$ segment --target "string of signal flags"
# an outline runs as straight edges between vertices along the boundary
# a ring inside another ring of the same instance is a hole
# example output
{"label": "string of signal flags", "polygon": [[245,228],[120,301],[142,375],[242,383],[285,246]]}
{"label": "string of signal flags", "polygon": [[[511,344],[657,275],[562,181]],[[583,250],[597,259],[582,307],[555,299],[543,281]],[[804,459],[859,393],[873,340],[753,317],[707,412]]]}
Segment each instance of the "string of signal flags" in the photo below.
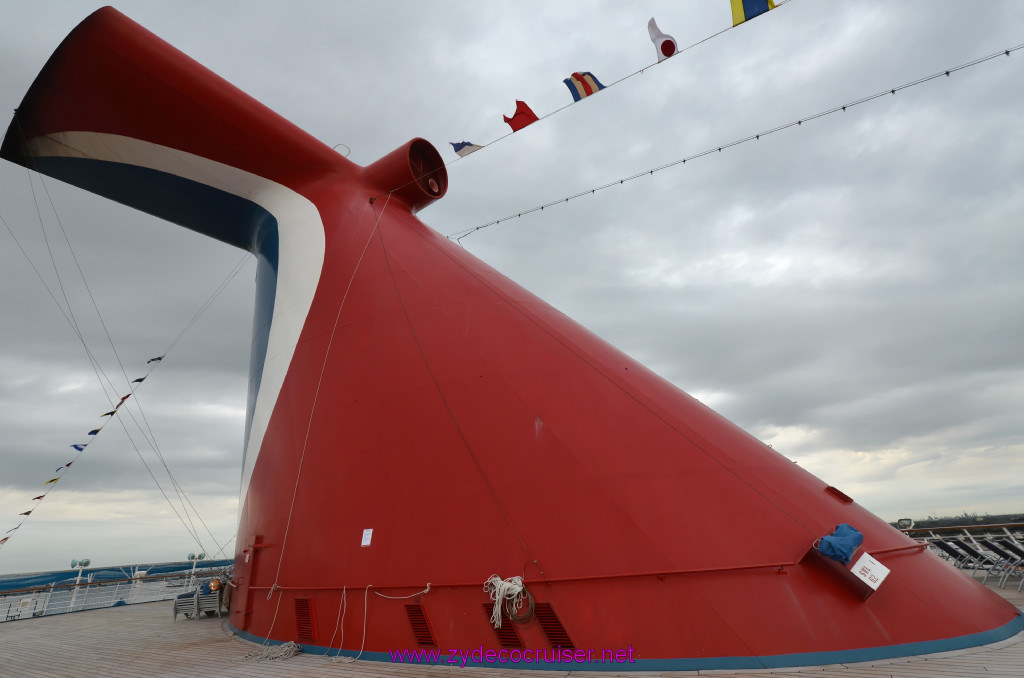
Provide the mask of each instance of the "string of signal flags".
{"label": "string of signal flags", "polygon": [[[591,95],[620,83],[668,59],[692,48],[790,1],[786,0],[730,0],[733,20],[733,25],[680,50],[677,41],[672,36],[661,31],[653,17],[648,23],[648,33],[656,51],[657,60],[605,86],[593,73],[587,71],[575,72],[563,80],[572,97],[572,102],[542,116],[537,116],[523,100],[516,100],[516,108],[512,116],[502,116],[512,131],[485,144],[479,145],[468,141],[449,142],[460,159],[497,142],[532,124],[555,114]],[[32,498],[32,507],[18,514],[22,520],[15,526],[7,530],[0,539],[0,547],[6,544],[28,519],[105,426],[106,423],[87,432],[88,441],[74,443],[69,446],[76,452],[73,457],[54,471],[54,476],[43,483],[44,492]],[[101,418],[117,416],[120,409],[134,393],[134,384],[141,384],[164,356],[158,356],[147,361],[149,368],[145,375],[132,381],[129,393],[121,397],[112,409],[102,414]]]}
{"label": "string of signal flags", "polygon": [[100,415],[100,419],[108,418],[99,426],[89,431],[84,437],[89,439],[85,442],[77,442],[69,445],[75,452],[70,460],[57,468],[54,472],[54,476],[43,483],[44,491],[31,499],[32,507],[25,511],[20,513],[21,520],[15,527],[8,529],[0,540],[0,547],[6,544],[16,531],[24,524],[70,468],[74,464],[110,421],[119,414],[119,410],[135,393],[136,385],[141,384],[162,360],[165,356],[158,356],[148,360],[146,373],[130,382],[129,393],[121,397],[112,409]]}
{"label": "string of signal flags", "polygon": [[855,106],[879,99],[942,77],[950,77],[952,73],[970,68],[1003,56],[1009,57],[1012,53],[1024,49],[1024,42],[917,79],[795,120],[745,136],[628,176],[617,179],[538,205],[519,211],[513,214],[472,227],[449,233],[445,237],[460,244],[462,239],[480,230],[589,195],[644,177],[650,176],[657,172],[749,142],[759,140],[763,137],[827,116],[846,111]]}
{"label": "string of signal flags", "polygon": [[682,49],[678,48],[678,43],[672,36],[662,32],[653,17],[648,23],[648,32],[656,52],[657,60],[604,86],[593,73],[587,71],[575,72],[563,80],[573,100],[564,106],[538,117],[525,101],[516,99],[516,107],[511,117],[503,116],[504,121],[512,130],[486,144],[476,144],[469,141],[449,142],[458,157],[454,162],[484,148],[492,145],[534,123],[552,116],[590,96],[620,83],[696,46],[784,4],[792,0],[730,0],[733,20],[733,25]]}
{"label": "string of signal flags", "polygon": [[[53,477],[43,483],[44,492],[32,498],[31,508],[18,514],[21,518],[20,522],[14,527],[7,530],[0,539],[1,549],[25,523],[27,519],[37,511],[40,504],[66,474],[68,470],[81,456],[89,444],[95,441],[102,429],[119,414],[121,409],[137,391],[139,385],[145,381],[190,330],[239,272],[249,257],[247,253],[241,257],[234,267],[213,292],[201,305],[161,354],[148,360],[145,374],[129,382],[129,393],[117,399],[117,403],[111,400],[109,406],[114,408],[100,415],[100,420],[110,416],[100,427],[92,429],[84,437],[89,437],[88,442],[80,442],[69,445],[77,453],[68,461],[56,469]],[[210,551],[203,547],[197,530],[188,515],[188,511],[185,507],[185,502],[191,503],[184,491],[174,478],[163,459],[154,437],[149,441],[170,477],[171,483],[179,494],[185,516],[184,518],[161,487],[154,474],[129,436],[128,439],[150,474],[167,503],[203,551]],[[71,316],[66,314],[19,240],[5,219],[0,214],[0,222],[6,229],[28,263],[47,290],[58,309],[75,332],[87,353],[91,353]],[[214,537],[193,506],[192,510],[207,532]],[[100,375],[102,371],[95,359],[92,359],[97,370],[97,377],[102,383],[103,379]],[[130,409],[126,408],[130,418],[134,419]],[[113,389],[113,384],[107,378],[107,382]],[[141,406],[138,413],[142,414]]]}

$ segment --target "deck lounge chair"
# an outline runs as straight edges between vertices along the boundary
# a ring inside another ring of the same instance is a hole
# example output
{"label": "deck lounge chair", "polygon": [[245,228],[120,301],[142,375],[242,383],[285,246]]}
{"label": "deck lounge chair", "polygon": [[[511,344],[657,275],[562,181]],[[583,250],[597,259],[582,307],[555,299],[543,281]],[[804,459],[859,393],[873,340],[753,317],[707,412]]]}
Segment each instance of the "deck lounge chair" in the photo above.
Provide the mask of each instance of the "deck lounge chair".
{"label": "deck lounge chair", "polygon": [[965,563],[964,567],[969,565],[972,569],[972,577],[976,576],[979,570],[985,573],[982,582],[983,584],[991,573],[992,568],[997,564],[997,557],[993,555],[983,553],[976,550],[973,546],[958,538],[951,538],[949,542],[968,555],[970,560]]}
{"label": "deck lounge chair", "polygon": [[958,551],[955,547],[940,539],[936,539],[929,542],[929,546],[933,546],[946,555],[949,562],[959,569],[963,567],[964,563],[968,560],[969,556],[962,552]]}
{"label": "deck lounge chair", "polygon": [[1021,582],[1017,588],[1019,593],[1024,585],[1024,557],[1024,548],[1015,540],[1011,536],[1001,539],[998,543],[1004,548],[1008,550],[1020,559],[1007,575],[1007,578],[1014,576],[1021,577]]}
{"label": "deck lounge chair", "polygon": [[1006,580],[1015,569],[1021,563],[1021,558],[992,540],[984,537],[978,539],[978,542],[991,553],[998,557],[999,559],[991,572],[999,576],[998,584],[1000,588],[1004,588]]}

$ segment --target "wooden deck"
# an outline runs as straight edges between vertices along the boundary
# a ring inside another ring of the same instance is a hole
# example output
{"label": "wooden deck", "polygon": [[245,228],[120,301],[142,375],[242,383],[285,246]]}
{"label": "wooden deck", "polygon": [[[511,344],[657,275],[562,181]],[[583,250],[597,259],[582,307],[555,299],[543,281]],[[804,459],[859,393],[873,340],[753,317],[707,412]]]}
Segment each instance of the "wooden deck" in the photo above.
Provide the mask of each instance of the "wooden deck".
{"label": "wooden deck", "polygon": [[[1024,675],[1024,633],[992,645],[947,653],[856,664],[749,671],[643,672],[515,671],[499,669],[416,666],[362,661],[350,663],[334,662],[322,656],[300,655],[280,661],[242,661],[255,646],[228,633],[225,617],[172,621],[171,601],[165,601],[17,621],[0,625],[0,678],[156,678],[193,678],[197,676],[250,678],[458,676],[468,678],[541,678],[587,675],[591,677],[638,676],[760,676],[840,678],[1019,678]],[[995,590],[1020,608],[1024,605],[1024,596],[1013,589]]]}

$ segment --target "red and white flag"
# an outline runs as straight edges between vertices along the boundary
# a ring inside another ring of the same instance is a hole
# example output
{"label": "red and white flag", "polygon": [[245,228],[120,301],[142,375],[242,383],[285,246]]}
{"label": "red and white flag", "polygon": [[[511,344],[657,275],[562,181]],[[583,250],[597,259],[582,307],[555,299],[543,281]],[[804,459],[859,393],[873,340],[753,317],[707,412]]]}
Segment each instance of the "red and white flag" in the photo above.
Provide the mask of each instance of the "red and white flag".
{"label": "red and white flag", "polygon": [[659,63],[664,60],[676,54],[679,49],[675,40],[672,36],[665,34],[658,28],[654,18],[651,18],[648,24],[648,28],[650,37],[656,48]]}

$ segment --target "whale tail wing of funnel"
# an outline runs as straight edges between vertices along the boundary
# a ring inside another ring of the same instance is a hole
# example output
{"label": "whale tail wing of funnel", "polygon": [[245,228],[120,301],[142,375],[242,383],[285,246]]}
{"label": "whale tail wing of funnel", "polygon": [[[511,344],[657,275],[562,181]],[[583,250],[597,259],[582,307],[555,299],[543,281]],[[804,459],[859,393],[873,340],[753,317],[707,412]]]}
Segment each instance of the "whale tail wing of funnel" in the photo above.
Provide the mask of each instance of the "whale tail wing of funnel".
{"label": "whale tail wing of funnel", "polygon": [[356,186],[363,179],[359,167],[117,11],[106,6],[90,15],[67,36],[44,66],[17,109],[0,148],[0,157],[254,253],[257,260],[255,303],[246,436],[266,425],[319,283],[325,248],[325,228],[315,199],[316,187],[329,178],[334,186]]}
{"label": "whale tail wing of funnel", "polygon": [[[66,37],[39,73],[17,110],[0,147],[0,157],[249,251],[257,256],[257,272],[245,448],[257,451],[319,286],[328,234],[322,213],[346,205],[343,217],[334,218],[335,230],[356,232],[384,204],[392,214],[403,208],[412,213],[443,196],[448,186],[442,158],[426,140],[414,139],[364,169],[353,163],[116,10],[107,6],[91,14]],[[370,198],[391,194],[374,207]]]}
{"label": "whale tail wing of funnel", "polygon": [[266,213],[252,204],[275,185],[296,189],[307,177],[329,175],[358,177],[359,167],[112,8],[106,7],[93,13],[69,34],[41,71],[16,112],[0,150],[3,158],[248,250],[257,251]]}

